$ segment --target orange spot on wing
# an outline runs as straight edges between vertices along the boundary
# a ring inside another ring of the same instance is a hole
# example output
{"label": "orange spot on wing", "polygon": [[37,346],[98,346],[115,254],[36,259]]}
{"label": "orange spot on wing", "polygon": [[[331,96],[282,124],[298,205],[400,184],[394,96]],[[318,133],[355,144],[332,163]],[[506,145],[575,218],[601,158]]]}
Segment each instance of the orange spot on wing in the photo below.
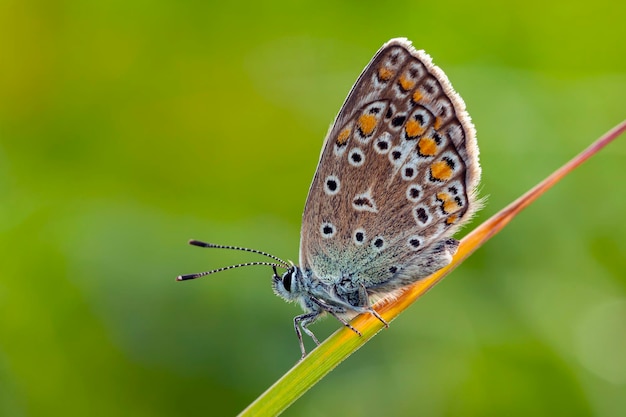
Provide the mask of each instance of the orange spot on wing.
{"label": "orange spot on wing", "polygon": [[437,161],[432,164],[430,168],[431,173],[431,177],[436,180],[441,180],[441,181],[450,179],[452,175],[453,171],[449,165],[446,161]]}
{"label": "orange spot on wing", "polygon": [[384,81],[388,81],[394,74],[394,72],[388,68],[384,67],[380,67],[378,71],[378,77],[382,80]]}
{"label": "orange spot on wing", "polygon": [[351,129],[350,128],[346,128],[340,132],[337,137],[336,142],[338,145],[342,145],[345,144],[350,135],[351,131]]}
{"label": "orange spot on wing", "polygon": [[453,199],[451,195],[445,192],[441,192],[436,195],[437,199],[443,203],[442,207],[445,213],[451,213],[457,211],[460,207],[458,203]]}
{"label": "orange spot on wing", "polygon": [[419,122],[413,119],[411,119],[406,123],[405,127],[406,133],[408,137],[412,138],[417,136],[423,134],[425,130]]}
{"label": "orange spot on wing", "polygon": [[398,82],[402,89],[406,91],[407,91],[411,89],[415,86],[415,82],[411,80],[404,77],[404,75],[403,75],[399,78]]}
{"label": "orange spot on wing", "polygon": [[423,97],[422,93],[418,90],[417,90],[413,93],[412,100],[413,102],[418,103]]}
{"label": "orange spot on wing", "polygon": [[376,127],[377,121],[375,116],[371,114],[364,114],[359,117],[358,123],[360,131],[365,135],[370,135]]}
{"label": "orange spot on wing", "polygon": [[425,156],[433,156],[436,154],[437,150],[437,144],[432,138],[424,137],[419,140],[418,146],[419,148],[419,154]]}
{"label": "orange spot on wing", "polygon": [[440,117],[436,117],[434,123],[434,129],[438,130],[441,127],[442,123],[442,119]]}
{"label": "orange spot on wing", "polygon": [[458,218],[458,216],[456,215],[450,215],[446,220],[446,224],[448,224],[449,225],[455,223]]}
{"label": "orange spot on wing", "polygon": [[460,208],[456,201],[451,199],[444,202],[443,207],[444,211],[447,213],[451,213],[456,211]]}

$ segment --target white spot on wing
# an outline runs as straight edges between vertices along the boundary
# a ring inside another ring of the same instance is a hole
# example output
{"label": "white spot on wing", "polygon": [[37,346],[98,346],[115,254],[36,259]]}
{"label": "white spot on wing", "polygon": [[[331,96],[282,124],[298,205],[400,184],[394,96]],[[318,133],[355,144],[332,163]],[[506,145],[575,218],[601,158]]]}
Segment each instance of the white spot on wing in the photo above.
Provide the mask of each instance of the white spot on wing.
{"label": "white spot on wing", "polygon": [[418,250],[422,247],[423,243],[423,238],[417,235],[411,235],[407,240],[407,246],[408,246],[410,250],[414,251]]}
{"label": "white spot on wing", "polygon": [[337,194],[340,190],[340,182],[337,176],[333,175],[328,175],[330,176],[327,176],[324,182],[324,191],[326,195],[333,195]]}
{"label": "white spot on wing", "polygon": [[355,230],[355,232],[353,236],[353,240],[356,245],[359,246],[363,245],[366,240],[366,236],[365,229],[361,228],[359,228]]}
{"label": "white spot on wing", "polygon": [[413,210],[413,215],[417,224],[420,226],[425,226],[429,225],[432,221],[433,216],[430,213],[428,209],[425,205],[417,205]]}
{"label": "white spot on wing", "polygon": [[363,165],[365,161],[365,156],[363,152],[360,148],[354,148],[349,152],[348,156],[348,160],[349,164],[355,167],[359,167]]}
{"label": "white spot on wing", "polygon": [[321,224],[320,228],[320,232],[323,238],[332,238],[336,233],[336,229],[334,225],[329,222],[325,222]]}
{"label": "white spot on wing", "polygon": [[352,202],[352,206],[355,210],[360,211],[378,212],[378,209],[374,199],[371,195],[371,191],[368,190],[366,193],[359,194],[354,197]]}
{"label": "white spot on wing", "polygon": [[382,236],[376,236],[376,237],[372,239],[371,247],[376,251],[380,252],[381,251],[386,248],[386,242]]}
{"label": "white spot on wing", "polygon": [[406,196],[409,201],[415,203],[422,199],[423,190],[419,184],[411,184],[407,189]]}
{"label": "white spot on wing", "polygon": [[[373,143],[374,150],[379,154],[383,155],[388,153],[391,148],[392,140],[392,135],[388,132],[383,132]],[[387,144],[383,145],[380,144]]]}

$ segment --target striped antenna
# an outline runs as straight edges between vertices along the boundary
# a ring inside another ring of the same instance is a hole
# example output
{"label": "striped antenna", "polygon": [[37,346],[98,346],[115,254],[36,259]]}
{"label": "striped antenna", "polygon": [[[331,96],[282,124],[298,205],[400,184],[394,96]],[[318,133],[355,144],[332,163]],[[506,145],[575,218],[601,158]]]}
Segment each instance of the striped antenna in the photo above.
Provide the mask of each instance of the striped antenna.
{"label": "striped antenna", "polygon": [[206,248],[228,249],[244,251],[261,255],[271,258],[279,263],[267,262],[251,262],[238,264],[220,268],[209,271],[198,273],[185,275],[181,275],[176,278],[177,281],[182,281],[194,279],[235,268],[260,265],[265,266],[272,266],[275,272],[277,266],[279,267],[287,269],[291,268],[289,264],[276,256],[270,254],[259,250],[242,247],[226,245],[221,245],[209,243],[192,239],[188,243],[191,245]]}
{"label": "striped antenna", "polygon": [[198,273],[185,275],[181,275],[176,278],[177,281],[182,281],[194,279],[202,277],[208,275],[236,268],[243,267],[260,265],[276,267],[282,267],[284,266],[275,263],[267,262],[248,262],[250,263],[245,263],[233,265],[216,269],[209,271]]}
{"label": "striped antenna", "polygon": [[207,248],[212,248],[225,249],[245,251],[262,255],[278,261],[280,265],[284,267],[289,268],[289,264],[281,259],[275,256],[265,252],[259,250],[242,247],[225,245],[221,245],[209,243],[192,239],[188,242],[190,245]]}

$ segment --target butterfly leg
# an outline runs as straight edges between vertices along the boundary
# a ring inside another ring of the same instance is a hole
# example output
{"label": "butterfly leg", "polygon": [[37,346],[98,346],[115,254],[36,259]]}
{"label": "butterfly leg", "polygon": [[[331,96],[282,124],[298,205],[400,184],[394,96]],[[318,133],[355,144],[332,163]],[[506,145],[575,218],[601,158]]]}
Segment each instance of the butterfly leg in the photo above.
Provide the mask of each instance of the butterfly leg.
{"label": "butterfly leg", "polygon": [[298,338],[303,359],[307,355],[304,345],[302,334],[300,327],[302,327],[302,329],[308,336],[312,338],[314,342],[318,345],[320,344],[319,340],[316,337],[311,330],[308,329],[308,325],[312,323],[319,317],[320,313],[318,312],[312,312],[304,314],[294,317],[294,328]]}
{"label": "butterfly leg", "polygon": [[[321,308],[330,314],[343,324],[346,327],[355,332],[359,336],[363,336],[360,332],[344,319],[337,314],[334,310],[334,307],[318,299],[311,297],[311,300],[317,304]],[[344,311],[346,310],[341,310]]]}
{"label": "butterfly leg", "polygon": [[367,312],[368,312],[378,319],[381,323],[382,322],[385,327],[385,328],[389,328],[389,323],[371,306],[367,308]]}
{"label": "butterfly leg", "polygon": [[359,331],[355,328],[349,323],[344,319],[339,316],[334,312],[332,311],[327,311],[345,326],[354,332],[359,336],[361,337],[362,335],[360,331]]}
{"label": "butterfly leg", "polygon": [[384,324],[387,329],[389,327],[389,323],[370,305],[369,301],[369,297],[366,288],[362,283],[359,288],[359,299],[363,306],[363,311],[358,312],[368,312],[371,314]]}

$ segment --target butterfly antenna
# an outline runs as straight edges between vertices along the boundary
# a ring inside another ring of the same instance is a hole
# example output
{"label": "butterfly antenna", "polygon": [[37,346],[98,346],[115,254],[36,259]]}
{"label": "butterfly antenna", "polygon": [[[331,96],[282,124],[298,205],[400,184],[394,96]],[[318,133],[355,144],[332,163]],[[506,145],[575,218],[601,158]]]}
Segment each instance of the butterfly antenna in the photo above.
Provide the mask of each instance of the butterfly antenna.
{"label": "butterfly antenna", "polygon": [[182,281],[194,279],[202,277],[208,275],[224,271],[241,267],[254,266],[262,265],[265,266],[273,266],[276,275],[276,267],[283,267],[285,266],[269,262],[248,262],[250,263],[245,263],[233,265],[216,269],[209,271],[198,273],[185,275],[181,275],[176,278],[177,281]]}
{"label": "butterfly antenna", "polygon": [[[266,252],[254,249],[242,247],[226,245],[221,245],[209,243],[193,239],[188,242],[190,245],[207,248],[213,248],[224,249],[237,250],[244,251],[261,255],[268,257],[277,261],[280,267],[289,268],[290,265],[286,262],[279,258]],[[274,265],[271,263],[267,263],[267,265]]]}

